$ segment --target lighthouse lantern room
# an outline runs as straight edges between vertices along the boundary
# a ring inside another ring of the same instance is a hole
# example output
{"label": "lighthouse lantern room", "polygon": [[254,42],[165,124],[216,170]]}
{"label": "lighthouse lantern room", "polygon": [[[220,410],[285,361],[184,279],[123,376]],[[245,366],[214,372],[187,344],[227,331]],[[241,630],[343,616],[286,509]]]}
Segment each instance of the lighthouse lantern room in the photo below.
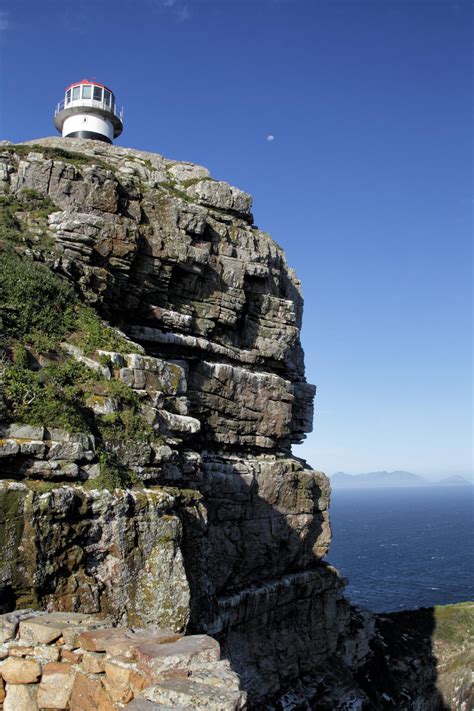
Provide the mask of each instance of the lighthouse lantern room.
{"label": "lighthouse lantern room", "polygon": [[123,111],[117,112],[114,94],[107,86],[85,79],[66,87],[64,98],[56,107],[54,120],[56,129],[65,137],[93,139],[110,143],[121,134],[123,127]]}

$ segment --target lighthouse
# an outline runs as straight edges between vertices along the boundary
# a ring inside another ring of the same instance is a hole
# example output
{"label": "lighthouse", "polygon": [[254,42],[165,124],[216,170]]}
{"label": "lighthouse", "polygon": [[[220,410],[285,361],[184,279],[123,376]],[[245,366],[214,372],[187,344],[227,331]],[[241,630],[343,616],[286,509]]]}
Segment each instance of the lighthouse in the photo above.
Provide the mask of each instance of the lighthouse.
{"label": "lighthouse", "polygon": [[114,93],[106,86],[97,82],[85,79],[66,87],[64,99],[56,106],[54,121],[56,129],[61,133],[63,137],[92,139],[110,143],[121,134],[123,127],[123,111],[117,112]]}

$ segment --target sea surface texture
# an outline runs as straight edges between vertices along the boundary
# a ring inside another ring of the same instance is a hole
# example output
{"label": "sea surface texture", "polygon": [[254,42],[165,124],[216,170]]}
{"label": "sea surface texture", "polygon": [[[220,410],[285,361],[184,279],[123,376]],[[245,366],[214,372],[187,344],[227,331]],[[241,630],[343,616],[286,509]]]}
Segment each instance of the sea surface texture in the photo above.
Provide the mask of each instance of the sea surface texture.
{"label": "sea surface texture", "polygon": [[330,509],[333,538],[328,558],[350,581],[345,593],[353,603],[365,606],[377,612],[392,611],[474,600],[474,486],[451,487],[347,490],[333,490]]}

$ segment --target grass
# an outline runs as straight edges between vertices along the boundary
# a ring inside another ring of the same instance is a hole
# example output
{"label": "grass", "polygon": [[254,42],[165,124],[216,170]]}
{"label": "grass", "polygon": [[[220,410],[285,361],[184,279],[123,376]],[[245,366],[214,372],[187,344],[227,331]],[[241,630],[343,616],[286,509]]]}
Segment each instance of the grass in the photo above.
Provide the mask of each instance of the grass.
{"label": "grass", "polygon": [[38,192],[32,189],[25,189],[16,195],[8,195],[0,196],[0,241],[21,242],[33,243],[34,240],[24,225],[22,220],[18,218],[18,213],[27,214],[39,223],[43,222],[46,223],[48,215],[57,209],[49,197],[40,195]]}
{"label": "grass", "polygon": [[98,350],[114,351],[121,353],[140,353],[139,349],[131,342],[99,318],[94,310],[90,307],[81,304],[76,306],[76,315],[74,326],[75,333],[72,341],[76,345],[83,349],[85,353],[91,354]]}
{"label": "grass", "polygon": [[160,182],[159,186],[164,189],[173,196],[178,197],[190,203],[197,203],[196,199],[187,193],[177,187],[178,183],[172,180]]}
{"label": "grass", "polygon": [[437,641],[443,641],[460,646],[469,639],[474,639],[474,602],[467,602],[453,605],[437,606],[434,609],[436,625],[434,636]]}
{"label": "grass", "polygon": [[30,152],[41,153],[45,159],[56,160],[69,163],[78,168],[90,165],[97,165],[107,170],[113,171],[113,167],[105,161],[94,156],[90,156],[68,150],[58,147],[49,147],[36,144],[24,145],[19,145],[3,146],[0,152],[6,151],[21,157],[26,157]]}
{"label": "grass", "polygon": [[219,182],[215,179],[210,177],[202,177],[200,178],[193,178],[180,181],[180,184],[184,186],[186,188],[190,187],[202,182]]}

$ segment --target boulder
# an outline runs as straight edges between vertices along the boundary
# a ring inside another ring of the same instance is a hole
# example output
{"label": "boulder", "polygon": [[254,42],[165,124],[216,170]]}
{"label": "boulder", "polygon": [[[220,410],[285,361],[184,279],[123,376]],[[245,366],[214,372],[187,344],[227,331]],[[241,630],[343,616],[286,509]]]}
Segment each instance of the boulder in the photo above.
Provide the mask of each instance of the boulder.
{"label": "boulder", "polygon": [[237,690],[231,690],[200,683],[191,679],[175,679],[171,680],[165,680],[154,686],[144,690],[143,695],[148,700],[171,707],[181,707],[189,710],[196,709],[205,709],[209,711],[238,711],[245,707],[246,697],[245,693]]}
{"label": "boulder", "polygon": [[36,644],[48,644],[63,636],[67,629],[71,629],[75,634],[77,627],[84,629],[84,626],[97,626],[97,619],[89,615],[78,613],[68,613],[56,612],[42,615],[41,616],[20,621],[20,638],[25,642]]}
{"label": "boulder", "polygon": [[90,711],[93,709],[99,711],[116,711],[116,707],[107,693],[103,685],[103,675],[95,675],[78,672],[75,676],[70,699],[70,706],[73,711]]}
{"label": "boulder", "polygon": [[10,685],[25,684],[35,684],[41,675],[41,667],[38,661],[34,659],[27,659],[10,657],[0,664],[0,673],[5,682]]}
{"label": "boulder", "polygon": [[24,684],[6,684],[6,695],[3,707],[3,711],[40,711],[36,700],[38,685],[34,684],[22,685]]}
{"label": "boulder", "polygon": [[44,667],[38,690],[37,698],[37,702],[40,708],[57,709],[68,709],[76,671],[72,668],[70,664],[64,662],[60,663],[51,662]]}
{"label": "boulder", "polygon": [[188,637],[184,637],[174,643],[146,643],[138,645],[136,652],[138,668],[146,673],[150,672],[157,676],[168,670],[191,669],[203,663],[219,662],[220,656],[220,647],[217,641],[205,635],[195,635]]}
{"label": "boulder", "polygon": [[44,437],[45,428],[41,426],[33,426],[24,424],[14,423],[8,427],[8,436],[11,438],[23,439],[32,440],[38,440],[42,441]]}
{"label": "boulder", "polygon": [[15,440],[11,439],[7,439],[5,440],[0,440],[0,458],[5,457],[10,457],[14,456],[18,453],[20,449],[20,445]]}
{"label": "boulder", "polygon": [[26,619],[44,614],[45,613],[27,609],[17,610],[0,615],[0,644],[13,639],[16,635],[20,621]]}

